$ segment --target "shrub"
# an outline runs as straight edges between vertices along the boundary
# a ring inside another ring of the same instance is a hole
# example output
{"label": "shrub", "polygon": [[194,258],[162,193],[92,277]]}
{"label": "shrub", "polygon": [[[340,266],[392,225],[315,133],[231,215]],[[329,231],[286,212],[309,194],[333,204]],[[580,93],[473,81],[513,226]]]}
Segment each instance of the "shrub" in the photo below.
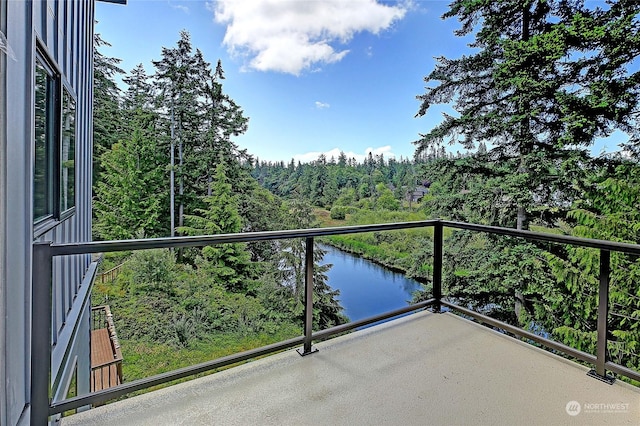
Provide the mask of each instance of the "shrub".
{"label": "shrub", "polygon": [[343,206],[335,206],[331,208],[330,214],[330,218],[336,220],[344,220],[346,216],[346,214],[347,208]]}

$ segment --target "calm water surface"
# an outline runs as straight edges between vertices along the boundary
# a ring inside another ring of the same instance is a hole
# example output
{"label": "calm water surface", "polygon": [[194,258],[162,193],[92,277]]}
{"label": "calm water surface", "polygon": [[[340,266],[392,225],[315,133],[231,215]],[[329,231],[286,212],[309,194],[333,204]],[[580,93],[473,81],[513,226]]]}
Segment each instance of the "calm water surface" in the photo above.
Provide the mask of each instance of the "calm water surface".
{"label": "calm water surface", "polygon": [[334,265],[327,274],[329,278],[328,284],[333,288],[340,290],[339,300],[350,320],[354,321],[400,308],[408,305],[411,300],[413,292],[421,288],[421,284],[398,273],[390,271],[376,264],[324,244],[321,248],[326,251],[322,264],[330,263]]}

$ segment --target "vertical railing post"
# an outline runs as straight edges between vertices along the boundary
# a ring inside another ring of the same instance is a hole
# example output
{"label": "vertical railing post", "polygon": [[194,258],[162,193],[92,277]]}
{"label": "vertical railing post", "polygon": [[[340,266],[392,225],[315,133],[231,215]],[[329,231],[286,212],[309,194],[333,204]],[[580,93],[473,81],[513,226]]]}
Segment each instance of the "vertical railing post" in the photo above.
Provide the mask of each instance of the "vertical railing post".
{"label": "vertical railing post", "polygon": [[317,351],[312,345],[313,319],[313,294],[314,256],[314,241],[313,237],[306,237],[305,264],[305,286],[304,309],[304,348],[298,349],[298,353],[303,356],[310,354]]}
{"label": "vertical railing post", "polygon": [[31,312],[31,357],[30,422],[32,426],[42,426],[48,423],[50,401],[49,397],[50,389],[51,339],[52,303],[52,266],[51,243],[33,243],[32,267]]}
{"label": "vertical railing post", "polygon": [[608,328],[609,294],[610,260],[610,251],[602,249],[600,251],[600,271],[598,301],[597,334],[596,365],[595,370],[589,371],[589,375],[611,384],[615,380],[606,374],[605,365],[607,361],[607,338]]}
{"label": "vertical railing post", "polygon": [[443,250],[443,227],[442,223],[438,221],[434,226],[434,231],[433,264],[433,278],[432,287],[433,297],[435,301],[433,308],[434,313],[441,313],[442,283],[442,272]]}

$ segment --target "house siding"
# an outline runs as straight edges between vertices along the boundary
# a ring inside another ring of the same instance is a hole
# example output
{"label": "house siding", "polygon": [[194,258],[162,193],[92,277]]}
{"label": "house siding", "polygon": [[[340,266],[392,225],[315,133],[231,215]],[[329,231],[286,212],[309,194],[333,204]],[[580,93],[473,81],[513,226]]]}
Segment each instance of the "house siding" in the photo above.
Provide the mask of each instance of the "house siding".
{"label": "house siding", "polygon": [[[0,212],[0,354],[0,425],[26,424],[29,420],[30,381],[30,345],[32,242],[49,241],[56,243],[91,241],[91,201],[93,137],[92,133],[94,0],[43,0],[39,1],[2,1],[0,8],[0,27],[15,58],[5,52],[0,52]],[[34,64],[38,45],[61,74],[62,85],[76,98],[75,212],[72,216],[47,228],[46,232],[34,236],[33,213],[34,125]],[[51,371],[54,399],[63,399],[72,374],[77,369],[78,392],[88,392],[90,372],[89,321],[90,309],[88,302],[95,266],[89,255],[55,258],[53,266],[52,298],[53,302]]]}

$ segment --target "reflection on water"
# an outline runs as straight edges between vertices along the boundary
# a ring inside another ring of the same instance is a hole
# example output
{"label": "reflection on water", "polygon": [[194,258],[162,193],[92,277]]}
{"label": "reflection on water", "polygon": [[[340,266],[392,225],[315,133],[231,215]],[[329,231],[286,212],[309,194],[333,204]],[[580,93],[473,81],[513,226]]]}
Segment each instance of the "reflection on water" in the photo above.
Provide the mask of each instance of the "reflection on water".
{"label": "reflection on water", "polygon": [[340,290],[339,300],[350,320],[354,321],[407,306],[411,300],[413,292],[421,288],[420,283],[401,274],[390,271],[379,265],[329,246],[323,245],[322,249],[327,251],[322,263],[330,263],[334,265],[327,274],[329,278],[328,283],[332,288]]}

